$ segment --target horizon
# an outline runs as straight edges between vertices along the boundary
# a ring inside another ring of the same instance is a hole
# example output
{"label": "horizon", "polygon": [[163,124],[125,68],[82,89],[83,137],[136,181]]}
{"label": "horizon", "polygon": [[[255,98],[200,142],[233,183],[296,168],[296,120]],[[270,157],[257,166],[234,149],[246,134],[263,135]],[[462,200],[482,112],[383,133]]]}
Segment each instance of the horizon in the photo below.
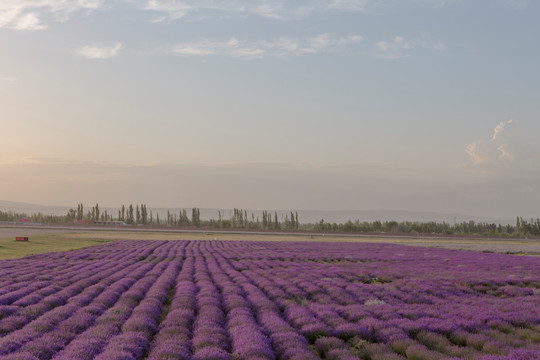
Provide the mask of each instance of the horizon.
{"label": "horizon", "polygon": [[85,204],[181,204],[210,209],[295,209],[324,211],[386,209],[495,218],[538,217],[540,199],[540,149],[536,137],[540,130],[538,115],[540,47],[538,43],[540,3],[525,0],[473,1],[424,0],[266,1],[245,2],[229,0],[220,2],[121,0],[115,2],[62,0],[12,0],[0,4],[0,96],[0,147],[0,196],[2,200],[54,206]]}
{"label": "horizon", "polygon": [[[521,214],[511,217],[494,217],[457,213],[413,211],[404,209],[276,209],[251,209],[247,208],[239,210],[247,211],[249,215],[260,216],[264,211],[275,212],[282,218],[291,212],[297,212],[301,223],[318,223],[321,219],[331,223],[344,223],[348,221],[372,222],[377,221],[396,221],[401,222],[405,221],[425,223],[432,221],[438,223],[459,223],[471,221],[478,223],[493,223],[505,225],[514,225],[516,217],[533,221],[538,216],[525,216]],[[123,205],[127,207],[144,205],[151,211],[163,217],[169,211],[188,210],[189,215],[194,208],[201,210],[201,219],[206,220],[215,219],[220,211],[225,216],[231,216],[234,208],[201,208],[194,206],[155,206],[147,204],[132,203],[117,205],[108,205],[98,204],[101,210],[114,211],[109,214],[114,217]],[[0,200],[0,211],[25,213],[29,216],[40,212],[46,215],[65,215],[68,210],[77,208],[80,203],[76,206],[62,205],[53,206],[49,205],[7,201]],[[92,204],[82,204],[86,212],[95,207],[96,203]]]}

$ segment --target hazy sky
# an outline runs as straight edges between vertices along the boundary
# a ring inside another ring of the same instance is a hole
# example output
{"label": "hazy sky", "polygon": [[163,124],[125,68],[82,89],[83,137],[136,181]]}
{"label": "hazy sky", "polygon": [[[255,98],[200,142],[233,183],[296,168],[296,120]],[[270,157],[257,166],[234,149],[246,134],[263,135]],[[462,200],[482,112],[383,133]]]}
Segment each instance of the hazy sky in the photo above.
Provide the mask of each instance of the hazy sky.
{"label": "hazy sky", "polygon": [[53,205],[145,203],[151,206],[233,207],[279,209],[367,209],[384,208],[462,213],[474,215],[540,216],[540,152],[537,138],[540,133],[540,2],[522,0],[183,0],[0,0],[0,199]]}

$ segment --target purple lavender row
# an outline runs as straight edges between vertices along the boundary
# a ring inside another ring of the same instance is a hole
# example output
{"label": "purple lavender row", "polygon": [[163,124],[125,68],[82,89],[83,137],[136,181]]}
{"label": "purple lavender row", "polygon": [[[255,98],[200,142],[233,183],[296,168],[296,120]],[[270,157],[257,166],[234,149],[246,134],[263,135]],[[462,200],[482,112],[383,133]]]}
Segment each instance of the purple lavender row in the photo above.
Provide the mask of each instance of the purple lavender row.
{"label": "purple lavender row", "polygon": [[[226,321],[227,330],[231,339],[233,357],[240,359],[275,359],[270,340],[256,320],[241,288],[224,274],[218,263],[214,258],[213,254],[209,254],[207,258],[208,268],[209,272],[217,286],[223,295],[223,305],[227,312]],[[207,243],[202,243],[202,245],[207,245]]]}
{"label": "purple lavender row", "polygon": [[[122,325],[130,315],[133,309],[142,298],[157,276],[155,273],[152,275],[148,275],[134,283],[128,290],[123,293],[113,306],[106,310],[93,320],[92,326],[88,328],[67,344],[65,348],[53,357],[55,359],[91,359],[101,352],[103,348],[107,343],[108,339],[119,333]],[[165,264],[159,263],[154,270],[163,270]]]}
{"label": "purple lavender row", "polygon": [[364,314],[366,313],[365,311]]}
{"label": "purple lavender row", "polygon": [[[109,267],[116,266],[113,262],[107,265],[99,263],[90,262],[86,267],[77,267],[75,275],[72,274],[70,279],[64,277],[64,274],[61,275],[52,292],[45,292],[45,297],[40,299],[33,294],[25,298],[20,298],[17,304],[19,308],[10,308],[11,312],[0,321],[0,331],[8,332],[16,329],[50,309],[59,305],[63,305],[68,298],[81,291],[87,286],[91,285],[92,281],[100,279],[100,274],[89,278],[87,273],[92,273],[97,269],[104,271]],[[36,300],[40,300],[40,303],[32,305]],[[61,292],[53,294],[57,290]]]}
{"label": "purple lavender row", "polygon": [[[182,360],[191,358],[191,349],[192,325],[195,317],[196,305],[195,297],[197,293],[198,289],[194,282],[194,257],[188,256],[182,265],[182,268],[175,282],[176,284],[174,295],[166,315],[161,323],[150,347],[148,354],[147,359],[151,360],[168,359],[180,359]],[[192,244],[186,250],[191,251]]]}
{"label": "purple lavender row", "polygon": [[[130,316],[133,310],[144,298],[147,292],[155,281],[168,265],[169,261],[161,261],[141,278],[134,283],[127,291],[123,293],[115,304],[95,319],[94,324],[79,335],[72,341],[61,351],[53,357],[53,359],[66,360],[92,359],[103,350],[109,339],[119,333],[123,324]],[[170,248],[171,242],[164,247]]]}
{"label": "purple lavender row", "polygon": [[[303,299],[307,295],[303,290],[291,282],[286,278],[278,278],[283,287],[281,291],[276,298],[270,291],[271,299],[277,303],[283,308],[284,316],[287,320],[290,323],[302,333],[309,341],[313,342],[317,337],[335,335],[335,331],[321,320],[312,310],[304,305],[300,305],[290,299],[301,294]],[[256,283],[261,277],[253,273],[246,272],[246,276]],[[265,281],[271,281],[267,277]]]}
{"label": "purple lavender row", "polygon": [[[65,253],[52,253],[48,264],[45,256],[33,256],[17,262],[0,262],[0,270],[9,275],[5,283],[11,292],[38,284],[29,280],[34,274],[18,275],[16,269],[30,269],[47,273],[39,276],[41,294],[27,294],[0,308],[0,317],[16,319],[20,311],[34,309],[44,297],[57,295],[74,284],[70,275],[85,269],[103,274],[112,271],[112,265],[131,264],[130,271],[123,274],[127,281],[110,282],[116,273],[86,287],[60,304],[40,314],[18,330],[10,331],[9,337],[22,339],[9,354],[0,355],[2,359],[48,359],[72,348],[81,339],[101,341],[96,351],[86,354],[84,358],[104,357],[113,346],[120,347],[126,359],[228,359],[239,356],[239,344],[253,352],[247,358],[261,358],[296,359],[319,357],[327,359],[401,359],[405,358],[446,359],[535,359],[539,357],[540,329],[540,262],[535,258],[370,244],[271,243],[257,242],[174,242],[127,241]],[[154,283],[139,297],[124,297],[154,267],[154,282],[162,275],[165,268],[161,265],[175,260],[186,259],[176,280],[174,295],[170,284],[171,305],[149,296]],[[148,309],[133,329],[125,328],[143,302]],[[96,302],[112,288],[116,293],[106,305]],[[309,353],[304,356],[291,349],[303,346]],[[115,329],[104,339],[100,334],[111,328]],[[251,337],[251,344],[243,345],[240,341]],[[233,327],[241,331],[233,334]],[[137,274],[137,279],[128,276]]]}
{"label": "purple lavender row", "polygon": [[[61,259],[65,256],[58,257],[53,253],[46,259],[34,259],[24,258],[23,265],[16,274],[17,276],[12,278],[10,286],[3,287],[0,291],[0,305],[5,305],[18,299],[27,294],[32,294],[36,289],[28,286],[29,284],[34,287],[45,284],[44,282],[40,283],[35,281],[35,274],[40,273],[38,279],[42,281],[50,281],[54,279],[58,282],[71,278],[73,273],[79,271],[89,263],[84,263],[77,262],[72,259]],[[20,288],[20,294],[9,294],[9,292],[16,291]],[[78,260],[87,256],[74,256]],[[10,276],[7,274],[2,274],[4,279]],[[56,255],[61,254],[65,253],[56,253]],[[51,276],[54,272],[54,278]]]}
{"label": "purple lavender row", "polygon": [[122,333],[110,339],[104,351],[95,358],[97,360],[119,360],[129,358],[136,359],[140,359],[144,353],[148,350],[151,339],[157,331],[158,323],[162,312],[163,306],[168,299],[169,293],[173,287],[176,278],[181,267],[181,261],[173,260],[158,278],[146,294],[137,307],[135,307],[131,315],[122,326]]}
{"label": "purple lavender row", "polygon": [[7,316],[0,320],[0,333],[9,333],[21,327],[45,313],[58,306],[64,305],[69,299],[82,291],[87,287],[92,285],[101,279],[101,276],[94,276],[89,278],[84,271],[95,271],[96,265],[93,264],[83,269],[79,273],[74,275],[71,280],[63,282],[67,286],[57,289],[57,292],[53,292],[38,300],[40,302],[35,302],[35,298],[27,302],[28,306],[21,301],[20,305],[12,314]]}
{"label": "purple lavender row", "polygon": [[[276,355],[281,359],[288,360],[309,360],[317,358],[310,349],[308,343],[305,338],[301,335],[283,319],[276,304],[269,299],[263,291],[252,283],[249,278],[245,276],[232,267],[226,259],[218,255],[216,257],[215,266],[223,270],[221,273],[216,273],[217,278],[219,275],[220,282],[233,289],[237,283],[237,293],[243,293],[246,303],[254,312],[265,333],[269,335],[271,343]],[[235,301],[241,301],[237,297]],[[235,280],[233,284],[231,278]]]}
{"label": "purple lavender row", "polygon": [[[367,339],[371,336],[366,328],[353,323],[349,323],[330,307],[326,305],[311,303],[307,307],[298,305],[290,301],[290,296],[285,291],[281,292],[277,292],[284,310],[284,317],[295,326],[303,336],[303,340],[307,339],[315,344],[320,355],[325,358],[342,359],[358,359],[350,350],[349,347],[343,340],[347,340],[356,336]],[[246,271],[246,275],[257,285],[267,289],[272,289],[271,281],[255,273],[250,273]],[[270,294],[276,295],[276,291],[269,290]],[[257,286],[256,290],[261,291]]]}
{"label": "purple lavender row", "polygon": [[[44,329],[49,330],[53,329],[59,323],[73,314],[79,307],[87,305],[93,298],[103,291],[106,287],[110,285],[106,280],[86,288],[83,292],[69,299],[67,304],[57,307],[52,310],[47,312],[20,329],[11,332],[6,336],[0,339],[0,354],[4,354],[15,350],[27,342],[37,338],[42,335]],[[122,268],[114,268],[107,272],[102,272],[105,277],[110,276]]]}
{"label": "purple lavender row", "polygon": [[[317,286],[315,279],[310,279],[316,283],[301,279],[297,285],[309,295],[315,294],[320,296],[312,296],[323,303],[307,300],[303,306],[288,303],[291,294],[286,291],[277,294],[277,299],[281,299],[280,303],[285,307],[285,316],[300,328],[304,335],[313,341],[318,337],[333,335],[339,337],[340,339],[347,340],[357,337],[367,340],[373,340],[371,331],[365,326],[352,322],[337,311],[335,306],[329,305],[336,302],[331,300],[334,296],[339,296],[346,300],[338,303],[352,303],[351,298],[355,299],[350,293],[341,289],[336,285],[330,287],[326,285],[329,282],[323,277],[323,286]],[[270,280],[256,272],[251,273],[247,271],[245,273],[249,275],[260,286],[272,289]],[[286,282],[292,277],[282,277],[287,290],[295,286]],[[331,297],[326,295],[332,292],[336,294]],[[369,314],[364,310],[363,315]],[[328,276],[328,273],[323,274]]]}
{"label": "purple lavender row", "polygon": [[95,321],[109,309],[114,306],[122,294],[132,287],[136,280],[152,269],[152,264],[146,264],[135,269],[131,269],[130,278],[125,277],[112,284],[108,287],[88,305],[80,308],[69,318],[61,323],[51,331],[45,333],[42,337],[35,339],[27,344],[22,348],[22,352],[26,351],[35,355],[40,359],[49,359],[67,346],[78,336],[89,328],[94,325]]}
{"label": "purple lavender row", "polygon": [[[50,273],[52,264],[50,261],[45,268],[45,266],[34,267],[29,266],[20,272],[27,274],[23,277],[11,277],[9,285],[4,285],[0,291],[0,305],[7,305],[15,302],[28,294],[32,294],[37,291],[51,285],[52,277],[50,276],[39,276],[38,281],[36,281],[34,273]],[[72,272],[72,266],[68,264],[61,264],[64,266],[55,266],[55,273],[54,280],[59,281],[69,279]],[[76,268],[81,268],[85,264],[79,264]],[[31,279],[27,279],[30,273]],[[5,275],[5,278],[9,275]]]}
{"label": "purple lavender row", "polygon": [[[41,355],[40,358],[46,357],[52,349],[56,352],[68,343],[78,332],[83,330],[96,316],[104,311],[115,302],[119,295],[136,281],[132,277],[139,278],[153,267],[149,264],[142,266],[136,263],[126,267],[130,263],[123,263],[112,269],[109,273],[99,273],[104,279],[99,283],[86,289],[80,294],[70,299],[67,304],[47,313],[29,324],[18,332],[11,333],[9,337],[1,339],[9,341],[4,346],[11,346],[10,353],[28,341],[23,349]],[[42,329],[48,329],[48,333],[42,334]],[[68,321],[62,321],[69,317]]]}
{"label": "purple lavender row", "polygon": [[193,327],[192,349],[193,353],[193,359],[198,360],[210,359],[219,360],[230,360],[231,343],[225,328],[225,315],[223,307],[223,299],[212,279],[208,270],[206,260],[203,256],[208,254],[200,249],[200,241],[194,245],[193,254],[195,261],[194,267],[195,269],[194,278],[198,291],[196,295],[197,307],[197,315]]}

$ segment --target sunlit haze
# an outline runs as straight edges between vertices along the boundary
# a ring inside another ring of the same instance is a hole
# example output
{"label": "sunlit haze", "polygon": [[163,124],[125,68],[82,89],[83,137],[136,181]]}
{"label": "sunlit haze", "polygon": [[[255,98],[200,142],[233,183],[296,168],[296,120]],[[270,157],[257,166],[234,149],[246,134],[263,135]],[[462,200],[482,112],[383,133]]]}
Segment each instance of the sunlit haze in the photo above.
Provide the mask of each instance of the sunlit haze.
{"label": "sunlit haze", "polygon": [[469,214],[479,216],[538,216],[540,208],[540,152],[537,137],[540,132],[540,41],[540,2],[523,0],[318,0],[302,1],[86,0],[1,0],[0,9],[0,200],[71,206],[81,202],[112,207],[128,203],[145,203],[151,206],[268,209],[396,209]]}

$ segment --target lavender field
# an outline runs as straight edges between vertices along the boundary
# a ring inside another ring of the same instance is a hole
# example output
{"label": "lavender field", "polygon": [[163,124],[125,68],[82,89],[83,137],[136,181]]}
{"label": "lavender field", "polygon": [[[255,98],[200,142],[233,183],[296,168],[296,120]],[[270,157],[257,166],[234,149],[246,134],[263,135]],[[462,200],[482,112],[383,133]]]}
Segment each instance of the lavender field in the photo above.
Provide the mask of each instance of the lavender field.
{"label": "lavender field", "polygon": [[69,252],[49,253],[13,260],[0,261],[0,359],[12,360],[49,359],[65,360],[88,359],[111,360],[144,359],[236,359],[240,360],[287,359],[540,359],[540,258],[497,254],[411,247],[390,244],[251,242],[228,241],[121,241]]}

